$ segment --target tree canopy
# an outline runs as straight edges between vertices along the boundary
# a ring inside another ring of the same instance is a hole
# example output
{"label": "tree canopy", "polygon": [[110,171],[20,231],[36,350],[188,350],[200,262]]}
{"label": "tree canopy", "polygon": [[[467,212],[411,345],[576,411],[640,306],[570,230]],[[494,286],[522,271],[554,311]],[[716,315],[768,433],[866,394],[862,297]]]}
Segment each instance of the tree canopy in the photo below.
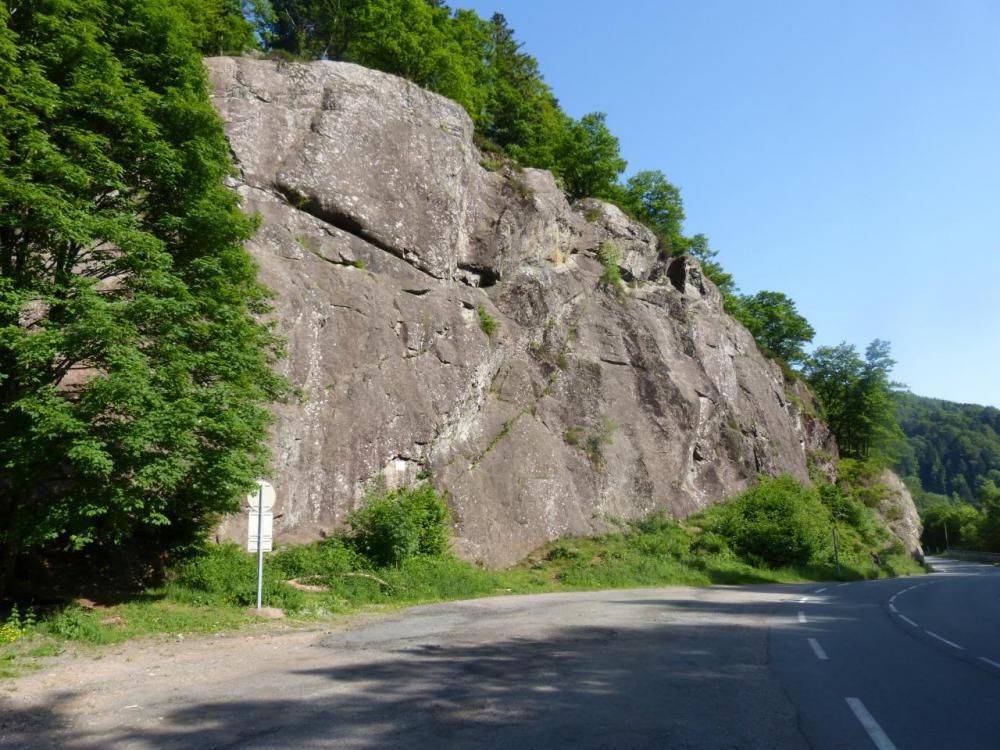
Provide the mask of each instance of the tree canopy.
{"label": "tree canopy", "polygon": [[741,296],[735,310],[735,317],[746,326],[760,344],[790,364],[798,364],[806,361],[806,354],[802,346],[812,341],[815,331],[805,318],[797,312],[795,301],[782,293],[770,291],[762,291],[754,295]]}
{"label": "tree canopy", "polygon": [[825,346],[817,348],[806,361],[804,371],[808,381],[824,408],[827,421],[835,435],[842,454],[847,457],[866,458],[873,454],[882,455],[888,442],[899,434],[892,398],[892,384],[889,375],[895,363],[890,356],[890,343],[876,339],[869,344],[862,359],[854,345],[843,342],[836,347]]}
{"label": "tree canopy", "polygon": [[267,291],[256,282],[256,267],[242,246],[256,228],[222,183],[231,166],[220,121],[211,106],[198,48],[206,34],[169,0],[40,0],[0,7],[0,315],[0,547],[6,581],[20,553],[45,548],[79,548],[145,540],[158,552],[191,542],[218,513],[232,510],[250,482],[267,468],[265,440],[269,417],[262,405],[284,393],[284,382],[270,371],[280,344],[253,316],[267,311]]}

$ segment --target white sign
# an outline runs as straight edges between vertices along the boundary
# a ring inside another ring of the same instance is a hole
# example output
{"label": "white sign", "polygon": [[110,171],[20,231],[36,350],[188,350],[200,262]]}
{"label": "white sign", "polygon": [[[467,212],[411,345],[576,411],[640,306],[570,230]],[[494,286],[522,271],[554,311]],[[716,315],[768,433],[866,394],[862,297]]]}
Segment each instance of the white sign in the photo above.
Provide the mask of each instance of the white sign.
{"label": "white sign", "polygon": [[273,508],[276,498],[276,493],[274,488],[271,484],[264,480],[257,480],[258,490],[247,495],[247,500],[248,504],[251,509],[257,509],[261,501],[261,494],[262,492],[263,509],[268,512]]}
{"label": "white sign", "polygon": [[[258,490],[247,495],[249,515],[248,530],[248,552],[258,552],[258,529],[260,529],[261,542],[260,546],[263,552],[270,552],[273,548],[273,509],[276,498],[275,488],[265,480],[257,480]],[[263,513],[261,518],[259,511],[262,505]]]}
{"label": "white sign", "polygon": [[258,524],[261,523],[261,535],[263,539],[262,547],[264,552],[270,552],[273,548],[273,513],[265,511],[261,519],[258,518],[258,514],[254,508],[249,514],[248,535],[248,552],[258,552]]}

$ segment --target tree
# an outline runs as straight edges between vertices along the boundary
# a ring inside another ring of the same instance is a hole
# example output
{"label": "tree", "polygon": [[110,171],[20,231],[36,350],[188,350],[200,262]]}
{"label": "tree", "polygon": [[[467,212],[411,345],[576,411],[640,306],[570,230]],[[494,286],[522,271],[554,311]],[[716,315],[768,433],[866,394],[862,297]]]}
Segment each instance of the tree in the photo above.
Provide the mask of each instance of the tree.
{"label": "tree", "polygon": [[680,190],[667,180],[662,170],[639,171],[625,182],[621,198],[622,208],[633,217],[647,226],[655,232],[661,244],[661,252],[667,255],[683,254],[691,242],[683,236],[682,227],[685,216]]}
{"label": "tree", "polygon": [[254,24],[248,19],[247,14],[263,18],[267,10],[257,2],[245,2],[241,0],[175,0],[175,4],[187,15],[195,31],[193,40],[200,52],[207,55],[238,54],[257,47]]}
{"label": "tree", "polygon": [[195,540],[218,513],[233,511],[254,477],[267,471],[265,403],[281,395],[287,386],[269,368],[280,352],[279,341],[252,316],[267,312],[267,291],[256,282],[256,267],[242,246],[256,228],[221,181],[232,168],[222,128],[208,98],[206,76],[196,44],[200,32],[169,0],[42,0],[10,9],[0,5],[0,204],[0,589],[9,583],[19,554],[33,550],[114,546],[127,541],[157,555]]}
{"label": "tree", "polygon": [[589,113],[569,127],[557,152],[556,169],[563,179],[568,193],[575,198],[591,197],[602,198],[614,198],[617,179],[627,166],[627,162],[620,156],[618,140],[606,126],[606,117],[604,113]]}
{"label": "tree", "polygon": [[747,295],[741,296],[735,317],[747,327],[759,344],[791,364],[801,363],[807,358],[802,346],[812,341],[815,331],[805,318],[797,312],[794,301],[782,293],[769,291],[762,291],[752,296]]}
{"label": "tree", "polygon": [[896,438],[899,433],[899,425],[895,418],[892,390],[894,384],[888,379],[895,362],[890,358],[890,343],[876,339],[869,345],[863,359],[854,346],[843,342],[835,347],[819,347],[805,362],[805,372],[808,382],[824,407],[828,423],[836,436],[842,454],[849,457],[866,458],[874,452],[878,452],[887,440]]}

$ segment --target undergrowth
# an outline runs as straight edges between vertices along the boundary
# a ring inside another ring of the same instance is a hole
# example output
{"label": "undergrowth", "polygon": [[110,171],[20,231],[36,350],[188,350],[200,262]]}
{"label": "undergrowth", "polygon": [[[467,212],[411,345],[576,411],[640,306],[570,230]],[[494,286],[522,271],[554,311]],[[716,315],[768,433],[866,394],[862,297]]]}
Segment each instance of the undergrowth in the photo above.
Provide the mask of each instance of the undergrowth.
{"label": "undergrowth", "polygon": [[[862,579],[923,572],[879,522],[873,510],[846,485],[806,488],[789,477],[768,478],[725,504],[714,506],[682,522],[658,513],[637,521],[610,523],[614,530],[599,537],[563,539],[544,546],[513,568],[494,572],[455,558],[448,549],[450,523],[446,501],[427,483],[392,492],[378,486],[369,493],[364,506],[350,516],[351,528],[343,533],[308,545],[287,546],[269,555],[265,566],[264,605],[283,608],[292,619],[305,620],[370,609],[501,594],[668,585],[696,585]],[[0,644],[0,661],[10,662],[37,649],[68,641],[106,645],[144,634],[212,633],[236,629],[254,621],[244,611],[256,603],[256,558],[234,543],[208,545],[201,555],[179,567],[165,584],[127,602],[105,607],[73,605],[50,611],[14,610],[1,622],[7,645]],[[836,571],[831,532],[837,527],[841,570]],[[12,670],[0,664],[0,676]]]}

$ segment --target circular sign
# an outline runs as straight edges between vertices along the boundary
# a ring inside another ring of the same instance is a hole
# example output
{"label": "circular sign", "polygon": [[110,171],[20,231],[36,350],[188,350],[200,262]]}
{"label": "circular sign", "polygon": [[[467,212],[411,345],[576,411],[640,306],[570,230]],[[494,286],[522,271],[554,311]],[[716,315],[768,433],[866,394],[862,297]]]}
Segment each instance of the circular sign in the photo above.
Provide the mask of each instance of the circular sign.
{"label": "circular sign", "polygon": [[247,495],[248,504],[251,510],[255,511],[262,505],[265,512],[269,511],[273,508],[276,498],[276,493],[274,487],[268,482],[264,480],[257,480],[258,490]]}

